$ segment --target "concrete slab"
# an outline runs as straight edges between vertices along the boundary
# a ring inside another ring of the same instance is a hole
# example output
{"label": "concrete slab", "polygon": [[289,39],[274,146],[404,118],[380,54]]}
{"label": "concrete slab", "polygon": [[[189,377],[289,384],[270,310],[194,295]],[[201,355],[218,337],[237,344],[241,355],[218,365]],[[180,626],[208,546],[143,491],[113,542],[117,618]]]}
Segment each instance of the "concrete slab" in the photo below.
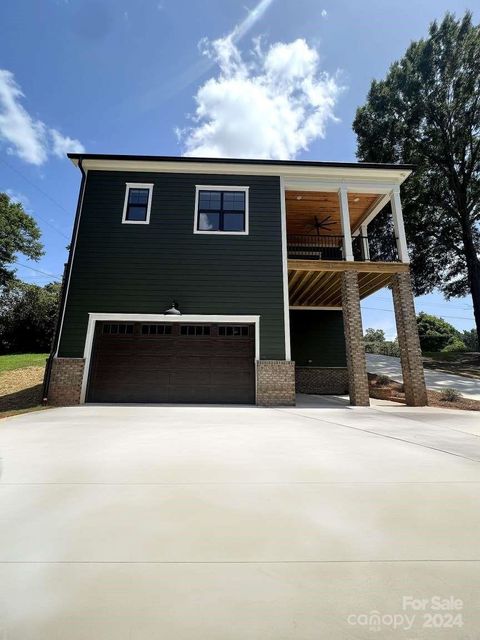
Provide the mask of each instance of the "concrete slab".
{"label": "concrete slab", "polygon": [[[318,398],[307,398],[296,408],[272,409],[244,407],[83,406],[23,415],[0,422],[1,483],[0,491],[0,638],[11,640],[49,640],[53,638],[119,640],[160,637],[180,639],[332,639],[384,637],[413,638],[474,638],[480,625],[477,595],[480,589],[479,496],[480,483],[479,442],[471,413],[384,406],[365,408],[346,407],[342,398],[326,398],[324,408],[317,408]],[[461,600],[455,611],[435,610],[437,596]],[[427,600],[423,610],[411,609],[409,596]],[[434,622],[442,627],[428,627],[429,617],[439,613]]]}

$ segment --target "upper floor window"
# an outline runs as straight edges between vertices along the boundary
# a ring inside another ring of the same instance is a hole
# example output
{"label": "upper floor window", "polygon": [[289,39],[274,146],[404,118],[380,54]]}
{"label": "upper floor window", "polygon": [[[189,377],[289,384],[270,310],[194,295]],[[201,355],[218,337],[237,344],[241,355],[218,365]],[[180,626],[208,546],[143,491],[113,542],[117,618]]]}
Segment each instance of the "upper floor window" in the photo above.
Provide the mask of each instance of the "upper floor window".
{"label": "upper floor window", "polygon": [[126,189],[123,216],[122,223],[149,224],[153,188],[153,184],[133,183],[126,183]]}
{"label": "upper floor window", "polygon": [[248,234],[248,187],[230,187],[198,186],[196,192],[195,224],[194,233]]}

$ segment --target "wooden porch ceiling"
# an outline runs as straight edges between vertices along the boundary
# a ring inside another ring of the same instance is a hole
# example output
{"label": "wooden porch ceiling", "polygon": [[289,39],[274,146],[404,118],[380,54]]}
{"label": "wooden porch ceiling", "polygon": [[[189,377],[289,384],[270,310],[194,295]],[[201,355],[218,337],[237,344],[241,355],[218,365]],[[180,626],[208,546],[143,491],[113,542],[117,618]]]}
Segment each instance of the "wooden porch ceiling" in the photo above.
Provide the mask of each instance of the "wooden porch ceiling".
{"label": "wooden porch ceiling", "polygon": [[[340,207],[338,194],[330,192],[302,191],[287,190],[285,195],[286,199],[287,231],[288,235],[304,235],[315,234],[315,229],[312,225],[315,221],[315,215],[320,221],[330,215],[329,225],[320,233],[341,236],[342,232],[340,220]],[[377,194],[353,193],[348,193],[348,201],[352,234],[356,231],[382,196]]]}
{"label": "wooden porch ceiling", "polygon": [[342,307],[342,272],[349,270],[358,271],[361,300],[389,284],[394,273],[409,271],[409,265],[400,263],[382,263],[350,262],[340,261],[336,262],[289,260],[288,265],[289,289],[289,300],[290,306],[321,307]]}

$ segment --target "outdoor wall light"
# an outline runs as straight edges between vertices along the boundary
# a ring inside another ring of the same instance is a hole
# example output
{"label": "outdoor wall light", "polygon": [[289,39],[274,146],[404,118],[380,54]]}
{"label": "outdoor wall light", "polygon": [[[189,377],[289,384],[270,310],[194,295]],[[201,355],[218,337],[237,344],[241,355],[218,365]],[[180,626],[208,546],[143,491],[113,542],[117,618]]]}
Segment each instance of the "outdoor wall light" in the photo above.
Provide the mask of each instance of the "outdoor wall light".
{"label": "outdoor wall light", "polygon": [[172,302],[172,307],[165,311],[165,314],[168,315],[181,315],[181,313],[179,309],[178,308],[178,303],[175,301]]}

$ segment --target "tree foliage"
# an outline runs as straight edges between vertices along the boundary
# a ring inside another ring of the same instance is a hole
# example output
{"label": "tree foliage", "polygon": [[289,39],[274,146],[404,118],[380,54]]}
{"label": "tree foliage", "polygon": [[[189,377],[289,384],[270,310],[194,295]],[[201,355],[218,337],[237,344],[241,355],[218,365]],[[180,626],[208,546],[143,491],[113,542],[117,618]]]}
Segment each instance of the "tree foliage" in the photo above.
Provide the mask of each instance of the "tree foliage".
{"label": "tree foliage", "polygon": [[447,346],[452,345],[453,350],[461,350],[466,348],[461,340],[459,331],[450,324],[441,318],[436,316],[420,312],[417,316],[417,324],[422,351],[429,352],[438,352],[444,350]]}
{"label": "tree foliage", "polygon": [[15,202],[5,193],[0,193],[0,287],[13,280],[15,271],[9,267],[15,262],[15,254],[20,253],[33,260],[38,260],[43,254],[43,247],[40,241],[41,232],[33,217],[26,213],[20,203]]}
{"label": "tree foliage", "polygon": [[60,283],[50,283],[43,287],[16,281],[1,289],[0,298],[0,353],[43,353],[49,350],[52,342],[60,293]]}
{"label": "tree foliage", "polygon": [[478,336],[475,330],[471,329],[472,330],[464,330],[461,335],[462,342],[464,343],[468,351],[478,352],[480,350]]}
{"label": "tree foliage", "polygon": [[[392,65],[385,80],[372,82],[366,103],[358,109],[353,127],[357,137],[357,155],[361,161],[412,163],[417,167],[414,173],[404,184],[402,196],[407,235],[410,247],[415,290],[420,295],[439,288],[447,298],[472,294],[477,333],[480,328],[480,80],[480,27],[472,24],[472,15],[468,11],[460,20],[448,12],[441,23],[432,22],[428,37],[410,45],[403,58]],[[371,223],[371,228],[380,245],[393,232],[386,214]]]}

